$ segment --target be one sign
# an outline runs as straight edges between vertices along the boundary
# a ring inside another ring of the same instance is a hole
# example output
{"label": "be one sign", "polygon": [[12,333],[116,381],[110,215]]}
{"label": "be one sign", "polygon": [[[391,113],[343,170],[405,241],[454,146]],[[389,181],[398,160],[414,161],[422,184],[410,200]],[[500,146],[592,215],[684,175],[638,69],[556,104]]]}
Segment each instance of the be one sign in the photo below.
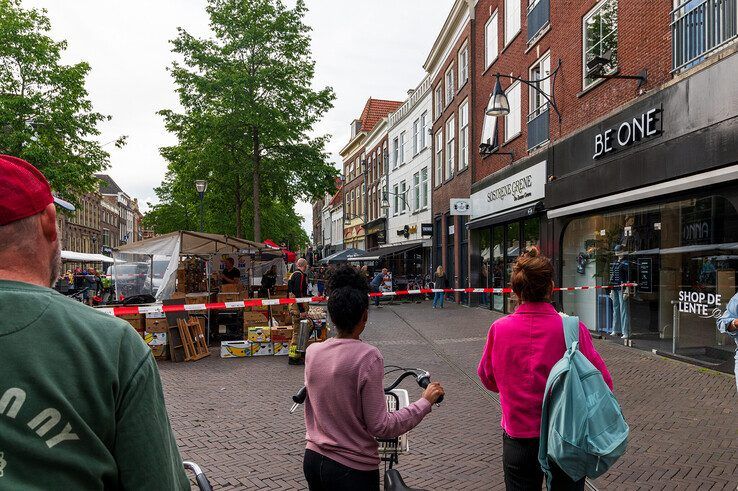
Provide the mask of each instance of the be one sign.
{"label": "be one sign", "polygon": [[594,145],[595,151],[592,159],[597,159],[620,149],[627,147],[644,139],[655,135],[659,133],[659,126],[661,109],[653,108],[648,111],[621,123],[616,126],[594,136]]}

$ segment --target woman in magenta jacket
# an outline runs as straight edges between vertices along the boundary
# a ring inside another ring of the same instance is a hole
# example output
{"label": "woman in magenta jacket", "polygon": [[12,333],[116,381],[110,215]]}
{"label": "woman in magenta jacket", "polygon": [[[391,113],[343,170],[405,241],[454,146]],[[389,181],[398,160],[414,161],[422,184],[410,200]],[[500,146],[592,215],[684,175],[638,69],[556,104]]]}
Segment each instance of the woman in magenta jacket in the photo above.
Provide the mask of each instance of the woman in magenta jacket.
{"label": "woman in magenta jacket", "polygon": [[[511,286],[520,303],[514,313],[496,321],[490,327],[487,341],[478,368],[479,378],[488,390],[498,392],[502,409],[503,447],[503,466],[507,490],[533,490],[540,491],[543,479],[537,456],[540,431],[542,401],[549,372],[566,351],[562,318],[550,303],[553,289],[553,268],[549,259],[541,255],[536,247],[518,257],[512,268]],[[601,372],[606,383],[612,388],[612,380],[606,366],[594,347],[587,327],[580,322],[579,349]],[[584,490],[584,479],[574,482],[554,464],[552,486],[553,490]]]}

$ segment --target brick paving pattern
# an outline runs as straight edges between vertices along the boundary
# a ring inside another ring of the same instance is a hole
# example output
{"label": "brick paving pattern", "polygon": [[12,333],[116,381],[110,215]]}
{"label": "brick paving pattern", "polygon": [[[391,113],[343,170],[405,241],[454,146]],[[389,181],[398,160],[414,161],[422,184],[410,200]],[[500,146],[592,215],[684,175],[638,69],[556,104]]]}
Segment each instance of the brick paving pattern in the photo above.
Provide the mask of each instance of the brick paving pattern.
{"label": "brick paving pattern", "polygon": [[[497,397],[482,388],[476,379],[476,368],[488,326],[499,315],[482,309],[470,309],[448,304],[446,309],[431,309],[429,303],[384,305],[379,309],[371,307],[370,322],[362,338],[382,349],[386,363],[427,369],[446,387],[447,397],[410,436],[411,454],[402,456],[398,467],[409,486],[437,490],[504,490],[501,457],[500,409]],[[289,416],[290,397],[302,383],[303,368],[288,366],[286,357],[219,359],[215,349],[211,357],[194,363],[160,363],[160,368],[170,417],[184,458],[200,463],[216,489],[306,489],[301,468],[304,448],[304,427],[301,409]],[[738,489],[738,403],[734,378],[597,339],[595,344],[613,374],[616,392],[632,430],[628,452],[610,471],[592,484],[600,490],[672,489]],[[420,389],[409,380],[403,385],[414,399],[420,396]]]}

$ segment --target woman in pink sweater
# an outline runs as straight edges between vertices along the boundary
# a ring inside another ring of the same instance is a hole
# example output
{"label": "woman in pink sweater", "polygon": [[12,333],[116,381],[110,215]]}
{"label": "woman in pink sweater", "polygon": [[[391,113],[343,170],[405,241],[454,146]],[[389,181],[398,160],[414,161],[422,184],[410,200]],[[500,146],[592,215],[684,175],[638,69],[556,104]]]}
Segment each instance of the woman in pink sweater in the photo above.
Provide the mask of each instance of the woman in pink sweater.
{"label": "woman in pink sweater", "polygon": [[305,418],[307,443],[303,467],[310,491],[359,491],[364,490],[378,491],[380,486],[378,445],[375,437],[392,438],[405,433],[417,425],[430,412],[431,407],[444,392],[437,382],[428,386],[419,400],[405,408],[390,414],[387,410],[383,388],[384,368],[383,357],[377,348],[361,341],[360,336],[367,322],[369,305],[367,280],[362,273],[349,266],[343,266],[334,271],[327,283],[329,293],[328,310],[332,322],[338,332],[337,336],[322,343],[314,343],[307,349],[305,361],[305,384],[307,388],[307,398],[305,402]]}
{"label": "woman in pink sweater", "polygon": [[[540,433],[542,402],[549,372],[566,351],[562,318],[550,303],[553,286],[553,268],[549,259],[540,255],[538,249],[533,248],[518,258],[513,267],[511,286],[520,303],[514,313],[496,321],[490,327],[487,342],[478,367],[478,376],[487,389],[498,393],[502,409],[503,447],[503,465],[507,490],[540,490],[544,478],[538,462],[538,445]],[[600,371],[612,390],[612,380],[606,366],[594,347],[587,327],[580,322],[579,349]],[[553,464],[552,490],[584,490],[584,479],[575,482]]]}

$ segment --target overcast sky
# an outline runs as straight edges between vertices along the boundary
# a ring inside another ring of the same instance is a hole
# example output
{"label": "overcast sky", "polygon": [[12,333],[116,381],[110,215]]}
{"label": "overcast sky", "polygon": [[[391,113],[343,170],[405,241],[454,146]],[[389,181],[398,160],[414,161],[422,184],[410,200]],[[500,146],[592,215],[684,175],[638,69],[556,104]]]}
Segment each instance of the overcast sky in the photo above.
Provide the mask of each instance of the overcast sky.
{"label": "overcast sky", "polygon": [[[209,32],[204,0],[23,0],[24,7],[46,7],[51,20],[53,38],[69,41],[63,62],[70,63],[85,60],[93,67],[86,85],[96,110],[112,116],[113,120],[101,126],[100,142],[105,143],[128,134],[128,144],[122,149],[106,146],[111,155],[111,166],[108,172],[127,193],[141,202],[155,202],[154,188],[161,182],[167,167],[157,150],[161,147],[175,143],[175,139],[164,130],[162,119],[155,113],[161,108],[179,108],[172,81],[166,69],[173,59],[168,41],[175,37],[177,26],[202,37]],[[306,0],[310,11],[305,22],[312,27],[313,58],[316,62],[316,88],[328,85],[334,88],[337,96],[334,107],[316,128],[317,134],[331,134],[329,149],[337,166],[341,162],[337,152],[348,142],[350,122],[359,116],[367,97],[403,100],[407,90],[416,86],[423,78],[422,66],[454,0]],[[304,228],[311,232],[311,206],[307,203],[300,203],[297,211],[305,217]]]}

